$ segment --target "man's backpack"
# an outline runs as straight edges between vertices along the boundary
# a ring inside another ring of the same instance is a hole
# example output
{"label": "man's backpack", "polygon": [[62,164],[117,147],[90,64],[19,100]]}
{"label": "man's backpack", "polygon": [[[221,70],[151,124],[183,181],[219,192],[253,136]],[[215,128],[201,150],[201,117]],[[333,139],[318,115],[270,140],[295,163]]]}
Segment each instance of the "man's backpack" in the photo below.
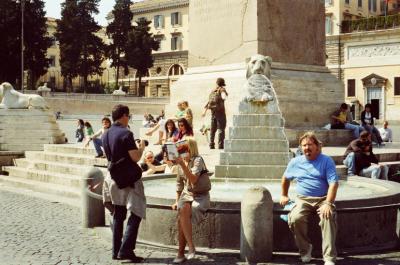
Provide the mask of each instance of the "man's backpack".
{"label": "man's backpack", "polygon": [[213,111],[220,109],[221,109],[221,105],[223,105],[223,101],[220,90],[218,89],[216,89],[212,91],[209,96],[208,107],[210,109]]}

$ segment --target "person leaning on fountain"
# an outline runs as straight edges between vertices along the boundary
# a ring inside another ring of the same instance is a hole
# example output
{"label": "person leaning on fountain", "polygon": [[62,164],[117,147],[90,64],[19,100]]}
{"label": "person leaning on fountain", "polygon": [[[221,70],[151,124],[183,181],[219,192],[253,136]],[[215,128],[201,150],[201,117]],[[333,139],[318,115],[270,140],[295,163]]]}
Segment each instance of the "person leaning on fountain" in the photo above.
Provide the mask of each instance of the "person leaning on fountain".
{"label": "person leaning on fountain", "polygon": [[180,157],[176,159],[176,163],[180,166],[178,167],[177,186],[177,195],[176,202],[171,206],[174,210],[178,209],[179,214],[178,221],[178,237],[179,245],[177,257],[173,261],[173,263],[183,263],[186,259],[184,254],[186,245],[187,244],[189,248],[187,259],[195,259],[195,248],[192,236],[192,225],[197,225],[203,220],[205,212],[210,207],[210,197],[209,192],[211,188],[211,184],[208,171],[203,158],[199,155],[196,141],[192,138],[187,138],[189,152],[184,159]]}
{"label": "person leaning on fountain", "polygon": [[295,158],[290,161],[282,178],[282,192],[280,200],[280,205],[285,206],[289,201],[288,192],[291,180],[296,180],[297,184],[296,188],[297,194],[295,201],[295,205],[288,216],[288,223],[290,228],[294,235],[295,241],[300,253],[302,262],[306,263],[311,261],[312,245],[307,235],[308,221],[309,216],[315,212],[319,214],[322,237],[322,243],[323,257],[326,265],[334,265],[337,257],[337,253],[335,244],[337,227],[336,218],[336,211],[334,203],[338,187],[338,177],[336,173],[335,163],[330,157],[321,153],[321,144],[313,132],[308,132],[301,137],[299,142],[304,154]]}

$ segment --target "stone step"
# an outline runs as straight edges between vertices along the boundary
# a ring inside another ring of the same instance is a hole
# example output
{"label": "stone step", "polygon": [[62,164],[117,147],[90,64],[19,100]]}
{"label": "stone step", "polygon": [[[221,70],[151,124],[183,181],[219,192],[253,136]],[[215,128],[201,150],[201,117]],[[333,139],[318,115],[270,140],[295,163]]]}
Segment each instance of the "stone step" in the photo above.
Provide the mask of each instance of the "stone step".
{"label": "stone step", "polygon": [[[92,166],[90,166],[85,165],[85,166],[70,164],[61,163],[46,161],[26,159],[27,158],[21,158],[19,159],[15,159],[15,164],[17,167],[24,168],[28,169],[41,170],[49,172],[53,172],[57,173],[60,172],[64,174],[74,175],[79,176],[81,175]],[[106,168],[98,168],[103,171],[104,174],[106,174],[107,170]]]}
{"label": "stone step", "polygon": [[[382,164],[384,164],[388,166],[389,168],[388,176],[390,177],[392,175],[400,171],[400,161],[391,161],[389,162],[382,162]],[[347,168],[343,165],[337,165],[336,167],[337,173],[339,176],[343,176],[347,175]]]}
{"label": "stone step", "polygon": [[292,157],[291,153],[287,152],[228,152],[220,152],[220,165],[279,165],[286,166]]}
{"label": "stone step", "polygon": [[257,126],[251,127],[243,126],[241,127],[234,127],[229,128],[229,138],[232,139],[270,139],[285,140],[284,128],[280,127],[265,127]]}
{"label": "stone step", "polygon": [[24,116],[28,118],[39,116],[46,116],[56,118],[50,110],[30,109],[0,109],[0,117],[4,116],[8,117],[13,116]]}
{"label": "stone step", "polygon": [[233,127],[242,126],[258,126],[277,127],[283,127],[284,125],[284,121],[281,115],[279,114],[242,114],[240,115],[233,115]]}
{"label": "stone step", "polygon": [[48,152],[26,151],[25,155],[27,159],[57,162],[62,163],[72,164],[79,165],[103,165],[103,166],[107,165],[107,160],[103,158],[94,158],[93,156],[78,154],[66,154],[50,152],[49,152]]}
{"label": "stone step", "polygon": [[47,183],[33,180],[20,178],[11,176],[0,175],[0,181],[3,185],[8,186],[15,188],[21,188],[28,189],[39,192],[43,193],[52,194],[59,196],[71,198],[75,198],[76,199],[81,197],[81,191],[80,189],[68,187],[64,185],[55,184],[51,183]]}
{"label": "stone step", "polygon": [[65,143],[65,137],[61,135],[62,136],[40,136],[33,138],[28,137],[30,136],[22,137],[23,136],[12,138],[12,136],[4,137],[0,137],[0,142],[2,142],[6,143],[10,145],[21,144],[28,144],[26,145],[33,144],[48,144],[61,143]]}
{"label": "stone step", "polygon": [[26,150],[33,151],[42,151],[43,149],[43,143],[33,143],[9,144],[4,144],[0,143],[0,150],[5,151],[9,150],[16,151],[28,151]]}
{"label": "stone step", "polygon": [[47,152],[51,152],[69,154],[79,154],[95,156],[97,155],[92,143],[91,142],[88,148],[84,148],[83,144],[48,144],[44,145],[44,150]]}
{"label": "stone step", "polygon": [[11,130],[12,133],[10,135],[10,130],[0,130],[0,138],[26,138],[28,137],[33,139],[34,138],[47,137],[51,136],[54,137],[63,136],[63,132],[59,129],[58,128],[52,129],[35,129],[25,128],[27,129],[15,130]]}
{"label": "stone step", "polygon": [[225,140],[224,145],[226,153],[227,152],[253,151],[254,152],[287,152],[289,149],[288,141],[284,140],[280,140],[258,139],[234,139],[232,140]]}
{"label": "stone step", "polygon": [[[78,190],[80,187],[80,182],[81,176],[75,175],[65,174],[65,172],[58,172],[60,173],[53,172],[49,172],[32,168],[12,167],[8,166],[3,168],[4,171],[9,173],[9,176],[38,181],[38,182],[51,183],[59,185],[63,185],[69,187],[74,187]],[[84,171],[81,172],[84,173]]]}
{"label": "stone step", "polygon": [[238,178],[245,179],[243,178],[256,179],[266,179],[270,180],[275,179],[281,179],[282,176],[287,166],[279,165],[274,166],[256,165],[215,165],[215,178]]}
{"label": "stone step", "polygon": [[21,121],[16,122],[18,123],[0,123],[0,132],[3,130],[27,130],[25,129],[34,130],[59,130],[59,127],[57,123],[53,122],[44,122],[38,123],[40,122],[25,121],[21,122]]}
{"label": "stone step", "polygon": [[50,116],[34,116],[30,117],[28,116],[0,116],[0,123],[1,125],[6,124],[8,124],[16,121],[17,120],[22,123],[55,123],[56,121],[56,119],[54,117]]}
{"label": "stone step", "polygon": [[[378,161],[383,162],[387,162],[400,161],[400,153],[390,152],[390,150],[388,150],[387,153],[375,153],[375,155],[378,159]],[[334,160],[336,165],[342,165],[343,163],[343,159],[344,159],[343,155],[339,155],[335,156],[331,156],[333,160]]]}
{"label": "stone step", "polygon": [[341,130],[339,129],[329,130],[317,128],[298,128],[294,129],[290,128],[286,128],[285,130],[287,138],[289,142],[290,147],[296,147],[299,145],[298,141],[301,136],[305,133],[309,131],[313,131],[316,135],[318,139],[322,142],[323,146],[347,146],[353,139],[353,133],[349,130]]}

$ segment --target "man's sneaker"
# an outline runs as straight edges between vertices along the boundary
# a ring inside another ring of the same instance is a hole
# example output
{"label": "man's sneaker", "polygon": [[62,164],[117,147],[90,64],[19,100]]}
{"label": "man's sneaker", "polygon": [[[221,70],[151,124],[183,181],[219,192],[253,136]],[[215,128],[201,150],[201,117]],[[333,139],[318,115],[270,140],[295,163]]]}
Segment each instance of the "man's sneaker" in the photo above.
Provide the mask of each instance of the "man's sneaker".
{"label": "man's sneaker", "polygon": [[301,260],[303,263],[307,263],[311,261],[312,257],[311,255],[312,253],[312,246],[310,243],[309,248],[306,254],[301,256]]}
{"label": "man's sneaker", "polygon": [[335,262],[331,261],[326,261],[325,260],[324,265],[335,265]]}

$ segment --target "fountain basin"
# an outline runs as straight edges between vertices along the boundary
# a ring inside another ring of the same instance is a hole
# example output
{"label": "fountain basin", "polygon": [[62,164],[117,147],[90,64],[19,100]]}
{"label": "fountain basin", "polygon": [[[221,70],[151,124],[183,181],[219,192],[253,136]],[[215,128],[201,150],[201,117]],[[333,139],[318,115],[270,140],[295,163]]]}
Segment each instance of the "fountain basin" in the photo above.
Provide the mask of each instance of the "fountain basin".
{"label": "fountain basin", "polygon": [[[338,231],[336,244],[340,252],[355,252],[368,250],[387,249],[393,248],[398,244],[397,225],[397,217],[398,211],[396,207],[373,207],[385,205],[396,204],[400,202],[400,184],[393,182],[357,177],[350,177],[346,180],[341,180],[336,203],[338,214]],[[254,180],[228,181],[213,179],[213,187],[211,193],[211,209],[207,214],[206,219],[198,226],[193,228],[193,233],[196,246],[215,248],[240,249],[240,203],[242,196],[247,189],[255,185],[262,185],[269,189],[274,201],[274,251],[295,251],[296,247],[291,233],[286,222],[281,219],[278,211],[282,209],[279,205],[280,189],[280,181],[262,181],[258,182]],[[176,225],[177,213],[168,207],[174,203],[176,194],[175,189],[175,179],[171,178],[145,180],[145,190],[149,207],[147,211],[147,219],[142,221],[139,237],[142,240],[168,245],[177,245],[177,229]],[[316,253],[320,252],[321,240],[318,224],[318,216],[311,218],[309,234],[315,248]],[[290,198],[294,198],[295,190],[293,184],[289,191]]]}

